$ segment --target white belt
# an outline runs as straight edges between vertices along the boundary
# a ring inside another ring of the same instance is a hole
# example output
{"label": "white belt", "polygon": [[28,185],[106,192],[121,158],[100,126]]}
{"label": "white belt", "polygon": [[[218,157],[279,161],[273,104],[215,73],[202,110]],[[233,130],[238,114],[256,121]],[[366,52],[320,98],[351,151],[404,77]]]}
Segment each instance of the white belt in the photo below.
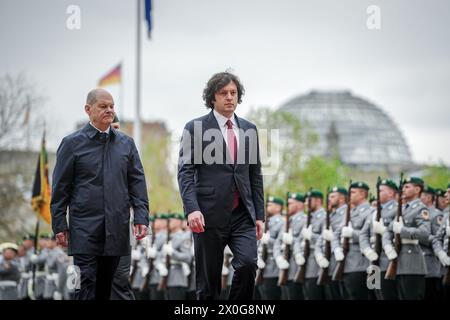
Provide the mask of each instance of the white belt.
{"label": "white belt", "polygon": [[[341,240],[340,243],[343,244],[344,243],[344,239],[346,238],[342,237],[341,236]],[[353,239],[351,238],[347,238],[349,239],[349,243],[352,244],[353,243]]]}
{"label": "white belt", "polygon": [[31,272],[22,272],[21,274],[21,278],[23,279],[27,279],[31,278],[32,275]]}
{"label": "white belt", "polygon": [[16,287],[17,285],[18,284],[14,281],[10,280],[3,280],[5,281],[0,281],[0,287]]}
{"label": "white belt", "polygon": [[46,279],[52,281],[52,280],[57,281],[59,277],[58,273],[54,273],[46,275]]}
{"label": "white belt", "polygon": [[415,239],[416,240],[410,239],[406,239],[402,238],[401,241],[402,244],[410,244],[417,245],[419,244],[419,240]]}
{"label": "white belt", "polygon": [[44,271],[36,271],[35,274],[36,277],[41,277],[46,276],[46,272]]}

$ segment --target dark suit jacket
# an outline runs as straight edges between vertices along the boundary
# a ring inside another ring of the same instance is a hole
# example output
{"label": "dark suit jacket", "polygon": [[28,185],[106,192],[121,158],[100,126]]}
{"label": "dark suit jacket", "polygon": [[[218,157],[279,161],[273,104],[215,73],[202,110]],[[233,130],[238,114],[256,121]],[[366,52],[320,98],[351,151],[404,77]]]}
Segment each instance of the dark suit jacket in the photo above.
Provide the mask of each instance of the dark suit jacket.
{"label": "dark suit jacket", "polygon": [[[238,164],[233,164],[229,161],[230,157],[226,144],[220,131],[219,125],[212,111],[208,114],[187,123],[181,141],[178,170],[178,182],[186,216],[194,211],[200,211],[204,214],[206,228],[210,228],[227,226],[231,216],[234,190],[238,189],[242,202],[251,216],[252,220],[264,220],[264,207],[263,182],[259,152],[259,144],[255,125],[241,118],[236,117],[237,123],[240,130],[238,154]],[[204,154],[211,154],[215,159],[211,162]],[[212,134],[213,138],[205,138]]]}
{"label": "dark suit jacket", "polygon": [[[55,168],[53,174],[53,186],[51,203],[52,223],[54,234],[69,230],[69,255],[82,254],[120,256],[130,254],[130,206],[134,212],[134,223],[149,225],[149,209],[147,191],[143,168],[136,148],[132,139],[124,134],[111,128],[107,141],[101,141],[97,130],[88,123],[81,129],[64,138],[58,148]],[[67,207],[69,210],[69,226],[66,220]]]}

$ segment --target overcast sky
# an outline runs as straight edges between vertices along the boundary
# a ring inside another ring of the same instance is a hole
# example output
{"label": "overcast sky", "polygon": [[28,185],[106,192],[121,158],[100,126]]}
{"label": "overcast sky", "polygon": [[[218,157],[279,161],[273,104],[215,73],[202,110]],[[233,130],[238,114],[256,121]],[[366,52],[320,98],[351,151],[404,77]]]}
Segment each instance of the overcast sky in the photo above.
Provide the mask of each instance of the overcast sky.
{"label": "overcast sky", "polygon": [[[206,112],[201,96],[206,81],[213,73],[231,68],[241,77],[247,92],[237,114],[244,115],[251,107],[264,106],[277,107],[294,96],[315,89],[346,89],[377,104],[391,116],[403,132],[417,162],[436,162],[440,159],[450,165],[450,36],[450,4],[448,0],[418,1],[312,0],[226,0],[154,0],[152,41],[145,39],[145,26],[143,18],[142,117],[148,120],[164,120],[170,130],[180,130],[187,121]],[[0,74],[25,72],[48,100],[45,106],[45,117],[50,126],[49,147],[54,150],[63,136],[73,130],[75,123],[86,118],[83,108],[86,94],[106,72],[122,60],[124,64],[124,104],[120,105],[118,86],[109,88],[115,97],[118,111],[128,119],[134,116],[136,1],[84,0],[0,0]],[[66,28],[67,6],[75,4],[81,8],[81,30],[70,30]],[[369,30],[366,25],[368,5],[378,5],[381,10],[381,30]]]}

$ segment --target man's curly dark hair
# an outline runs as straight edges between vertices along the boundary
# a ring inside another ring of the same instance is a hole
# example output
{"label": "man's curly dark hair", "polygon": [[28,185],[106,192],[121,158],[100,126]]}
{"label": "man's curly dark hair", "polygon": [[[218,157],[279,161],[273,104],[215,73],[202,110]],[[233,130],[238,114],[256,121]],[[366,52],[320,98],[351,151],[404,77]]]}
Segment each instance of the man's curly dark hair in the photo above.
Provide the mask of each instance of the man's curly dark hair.
{"label": "man's curly dark hair", "polygon": [[232,73],[226,72],[221,72],[213,75],[209,80],[203,92],[203,99],[205,102],[205,106],[212,109],[214,108],[215,94],[217,92],[231,82],[234,82],[237,88],[238,98],[238,104],[242,103],[242,97],[245,93],[245,90],[238,77]]}

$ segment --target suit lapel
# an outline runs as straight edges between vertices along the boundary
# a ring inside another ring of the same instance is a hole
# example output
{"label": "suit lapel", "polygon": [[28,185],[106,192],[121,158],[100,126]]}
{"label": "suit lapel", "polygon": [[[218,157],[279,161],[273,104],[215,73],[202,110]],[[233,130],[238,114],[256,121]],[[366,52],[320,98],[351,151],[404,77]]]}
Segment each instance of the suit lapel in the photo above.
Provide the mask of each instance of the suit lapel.
{"label": "suit lapel", "polygon": [[[222,139],[222,159],[224,164],[226,164],[231,167],[235,167],[231,164],[227,163],[226,159],[232,159],[230,154],[225,140],[222,134],[221,128],[220,128],[216,118],[215,117],[213,111],[211,110],[207,119],[207,124],[205,127],[205,131],[209,129],[212,129],[219,130],[220,136]],[[225,157],[226,154],[226,158]]]}

